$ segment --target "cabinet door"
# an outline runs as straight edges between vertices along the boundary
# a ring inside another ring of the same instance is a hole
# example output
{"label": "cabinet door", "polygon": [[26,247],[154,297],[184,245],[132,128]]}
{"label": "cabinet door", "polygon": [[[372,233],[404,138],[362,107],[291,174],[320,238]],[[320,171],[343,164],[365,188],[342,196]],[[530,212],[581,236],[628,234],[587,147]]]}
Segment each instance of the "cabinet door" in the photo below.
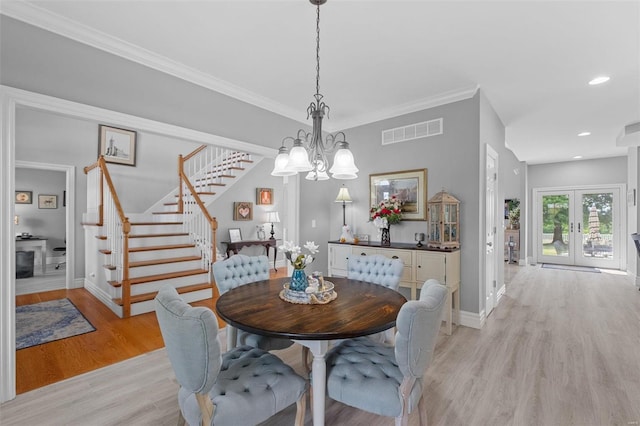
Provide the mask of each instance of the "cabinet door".
{"label": "cabinet door", "polygon": [[419,287],[428,279],[436,279],[446,285],[445,280],[446,273],[445,266],[445,259],[444,254],[440,253],[422,252],[416,252],[416,280]]}
{"label": "cabinet door", "polygon": [[352,249],[350,245],[328,244],[329,250],[329,276],[341,276],[346,277],[348,269],[347,266],[348,259],[351,255]]}

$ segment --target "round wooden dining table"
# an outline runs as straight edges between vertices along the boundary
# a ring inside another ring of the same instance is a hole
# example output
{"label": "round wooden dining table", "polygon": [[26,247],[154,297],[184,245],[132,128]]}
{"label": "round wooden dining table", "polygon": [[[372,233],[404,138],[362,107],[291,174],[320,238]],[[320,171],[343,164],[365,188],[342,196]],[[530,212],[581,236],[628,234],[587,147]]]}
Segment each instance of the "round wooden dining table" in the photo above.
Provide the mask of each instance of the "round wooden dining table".
{"label": "round wooden dining table", "polygon": [[338,297],[326,304],[296,304],[281,299],[280,293],[290,278],[281,278],[255,282],[237,287],[220,296],[216,304],[216,311],[223,320],[234,327],[256,334],[281,338],[289,338],[300,344],[309,348],[313,355],[312,372],[313,400],[313,425],[324,425],[324,415],[326,384],[326,370],[325,357],[330,340],[345,339],[374,334],[394,327],[399,310],[407,300],[398,292],[380,285],[337,277],[327,277],[326,280],[333,283]]}

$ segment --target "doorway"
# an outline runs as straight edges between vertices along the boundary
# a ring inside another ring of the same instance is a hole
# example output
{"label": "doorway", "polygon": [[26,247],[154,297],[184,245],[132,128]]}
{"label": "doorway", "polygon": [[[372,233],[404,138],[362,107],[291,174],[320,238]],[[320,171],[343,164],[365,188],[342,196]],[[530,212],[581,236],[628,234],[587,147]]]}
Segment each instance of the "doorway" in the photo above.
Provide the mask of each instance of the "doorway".
{"label": "doorway", "polygon": [[621,240],[624,210],[621,205],[621,195],[623,191],[623,185],[612,185],[561,189],[534,189],[534,233],[537,262],[615,269],[620,269],[626,258]]}

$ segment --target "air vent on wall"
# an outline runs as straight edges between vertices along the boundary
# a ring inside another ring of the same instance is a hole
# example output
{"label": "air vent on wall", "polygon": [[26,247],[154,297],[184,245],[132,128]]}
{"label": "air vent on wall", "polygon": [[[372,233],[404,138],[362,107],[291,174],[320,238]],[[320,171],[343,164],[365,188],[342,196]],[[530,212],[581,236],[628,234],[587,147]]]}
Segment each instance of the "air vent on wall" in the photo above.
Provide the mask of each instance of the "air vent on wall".
{"label": "air vent on wall", "polygon": [[433,136],[443,134],[443,118],[431,120],[410,125],[382,131],[382,145],[390,144],[412,140],[420,138]]}

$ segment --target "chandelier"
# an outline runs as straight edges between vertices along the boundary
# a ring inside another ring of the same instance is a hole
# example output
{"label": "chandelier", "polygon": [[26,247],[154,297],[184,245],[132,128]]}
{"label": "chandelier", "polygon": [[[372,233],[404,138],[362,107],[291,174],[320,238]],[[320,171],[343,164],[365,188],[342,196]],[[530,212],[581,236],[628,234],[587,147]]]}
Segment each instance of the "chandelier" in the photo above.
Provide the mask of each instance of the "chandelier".
{"label": "chandelier", "polygon": [[[300,172],[308,172],[306,180],[329,180],[328,171],[334,179],[355,179],[359,170],[355,165],[353,155],[349,149],[349,145],[343,132],[328,135],[323,142],[322,135],[322,122],[324,115],[329,113],[329,106],[322,101],[323,95],[320,94],[320,5],[324,4],[327,0],[310,0],[311,3],[317,7],[316,32],[316,92],[313,100],[307,109],[307,118],[312,117],[312,131],[308,133],[303,129],[298,130],[296,137],[285,137],[275,160],[275,165],[271,175],[276,176],[287,176],[294,175]],[[335,152],[331,168],[327,156]],[[285,145],[288,140],[293,144],[290,152]]]}

